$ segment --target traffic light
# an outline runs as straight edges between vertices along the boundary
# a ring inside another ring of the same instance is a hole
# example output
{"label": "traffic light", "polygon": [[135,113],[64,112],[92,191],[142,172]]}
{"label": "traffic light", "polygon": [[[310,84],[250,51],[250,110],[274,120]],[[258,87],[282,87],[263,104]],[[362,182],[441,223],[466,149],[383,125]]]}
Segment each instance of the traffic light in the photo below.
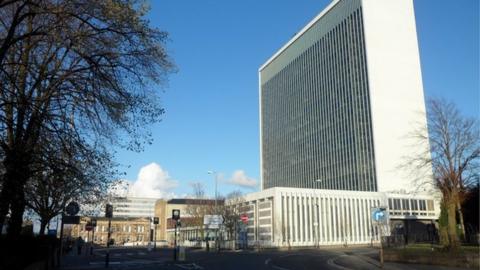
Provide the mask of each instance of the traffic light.
{"label": "traffic light", "polygon": [[112,218],[113,216],[113,206],[111,204],[107,204],[106,206],[105,215],[106,218]]}

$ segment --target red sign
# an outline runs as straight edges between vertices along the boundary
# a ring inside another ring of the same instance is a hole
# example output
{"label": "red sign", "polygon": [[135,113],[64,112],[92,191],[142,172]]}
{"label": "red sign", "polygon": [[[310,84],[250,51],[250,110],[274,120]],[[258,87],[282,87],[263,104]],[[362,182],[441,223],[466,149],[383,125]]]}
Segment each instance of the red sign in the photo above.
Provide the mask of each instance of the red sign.
{"label": "red sign", "polygon": [[93,226],[91,225],[86,225],[85,228],[86,231],[92,231],[93,230]]}
{"label": "red sign", "polygon": [[244,214],[242,214],[241,217],[242,222],[245,224],[249,223],[248,222],[248,218],[249,220],[248,215]]}

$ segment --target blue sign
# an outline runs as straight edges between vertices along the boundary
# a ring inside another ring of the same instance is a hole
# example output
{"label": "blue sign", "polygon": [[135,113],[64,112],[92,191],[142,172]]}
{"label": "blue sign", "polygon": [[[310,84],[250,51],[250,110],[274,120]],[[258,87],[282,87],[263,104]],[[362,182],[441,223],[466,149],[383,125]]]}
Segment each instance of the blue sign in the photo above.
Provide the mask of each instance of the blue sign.
{"label": "blue sign", "polygon": [[384,208],[374,208],[372,212],[372,220],[376,222],[385,222],[387,219],[386,209]]}
{"label": "blue sign", "polygon": [[49,229],[47,234],[51,236],[56,236],[57,234],[57,230],[55,229]]}

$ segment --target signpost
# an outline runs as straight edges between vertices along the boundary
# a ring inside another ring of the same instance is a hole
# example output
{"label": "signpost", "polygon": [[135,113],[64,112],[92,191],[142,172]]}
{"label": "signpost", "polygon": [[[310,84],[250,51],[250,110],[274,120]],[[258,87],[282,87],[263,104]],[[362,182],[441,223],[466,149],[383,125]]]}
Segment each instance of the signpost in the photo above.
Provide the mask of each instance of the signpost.
{"label": "signpost", "polygon": [[172,212],[172,220],[176,221],[175,222],[175,227],[174,244],[174,261],[178,260],[177,259],[177,227],[180,223],[180,210],[178,209],[173,209]]}
{"label": "signpost", "polygon": [[154,250],[156,250],[156,242],[157,236],[156,238],[157,234],[157,226],[159,223],[159,219],[158,217],[154,217],[153,220],[155,232],[154,233]]}
{"label": "signpost", "polygon": [[[215,238],[216,247],[218,252],[219,252],[218,237],[218,230],[222,224],[223,224],[224,220],[222,215],[205,215],[204,218],[204,225],[205,225],[207,229],[216,229]],[[208,252],[208,248],[207,246],[207,250]],[[207,244],[208,246],[208,241]]]}
{"label": "signpost", "polygon": [[94,234],[97,223],[97,220],[95,219],[91,219],[90,224],[92,227],[92,237],[90,251],[90,255],[93,255],[93,250],[94,238]]}
{"label": "signpost", "polygon": [[383,236],[389,236],[390,234],[389,223],[389,218],[388,211],[386,207],[376,207],[378,208],[373,208],[371,209],[371,213],[372,223],[376,225],[380,234],[380,261],[381,267],[383,270],[384,265],[383,246]]}
{"label": "signpost", "polygon": [[[62,215],[61,223],[60,236],[60,248],[59,250],[58,263],[60,267],[61,262],[61,258],[63,254],[63,236],[64,224],[80,224],[80,217],[75,215],[80,211],[80,207],[78,203],[73,201],[72,200],[65,208],[61,215]],[[66,212],[68,215],[67,217],[65,214]]]}
{"label": "signpost", "polygon": [[107,204],[106,206],[105,213],[105,217],[108,218],[108,226],[107,243],[106,256],[105,263],[105,267],[108,268],[109,264],[109,251],[111,232],[111,220],[113,216],[113,207],[111,204]]}
{"label": "signpost", "polygon": [[248,221],[249,219],[247,214],[242,214],[241,216],[241,220],[244,224],[248,224]]}

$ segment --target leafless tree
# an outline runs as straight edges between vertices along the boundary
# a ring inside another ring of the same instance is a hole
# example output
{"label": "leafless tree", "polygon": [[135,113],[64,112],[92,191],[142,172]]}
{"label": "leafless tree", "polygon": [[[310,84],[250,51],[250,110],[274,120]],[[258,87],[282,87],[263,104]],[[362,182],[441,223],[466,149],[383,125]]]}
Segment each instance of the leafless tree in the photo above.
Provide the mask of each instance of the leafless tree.
{"label": "leafless tree", "polygon": [[25,186],[26,204],[27,208],[34,212],[40,219],[40,235],[44,233],[46,225],[49,224],[50,220],[62,213],[65,208],[66,204],[73,200],[81,204],[83,209],[89,206],[98,204],[101,199],[105,197],[107,192],[110,181],[117,173],[107,153],[102,156],[98,150],[91,150],[83,149],[82,153],[74,152],[74,149],[68,149],[61,147],[54,147],[56,144],[46,143],[45,146],[54,148],[48,150],[44,148],[41,152],[44,156],[37,156],[37,160],[33,167],[32,176]]}
{"label": "leafless tree", "polygon": [[237,225],[240,219],[241,214],[240,207],[241,203],[245,202],[245,199],[241,191],[232,191],[231,193],[227,194],[225,204],[221,208],[221,212],[220,212],[224,219],[224,225],[226,230],[228,234],[228,239],[235,239],[235,233],[237,229]]}
{"label": "leafless tree", "polygon": [[4,171],[0,196],[0,227],[4,222],[6,215],[10,211],[9,236],[19,235],[26,203],[24,189],[33,174],[33,165],[40,154],[35,146],[41,141],[51,140],[62,145],[71,144],[88,149],[94,149],[111,144],[141,151],[143,144],[151,142],[151,136],[146,128],[149,123],[159,121],[163,111],[158,102],[158,95],[154,87],[163,81],[174,68],[164,48],[167,37],[166,33],[150,27],[144,16],[148,10],[142,0],[97,1],[93,0],[8,0],[0,1],[0,154]]}
{"label": "leafless tree", "polygon": [[[425,149],[425,151],[418,151],[416,155],[407,161],[411,168],[413,173],[432,167],[435,187],[441,192],[443,201],[448,217],[448,223],[447,227],[448,235],[448,243],[444,243],[450,248],[457,248],[459,244],[459,240],[456,227],[457,224],[456,219],[458,207],[464,198],[465,188],[473,183],[475,173],[479,168],[480,146],[480,133],[478,119],[469,118],[462,115],[453,103],[440,99],[432,99],[428,101],[427,115],[428,133],[426,132],[425,127],[418,128],[412,136],[416,143],[418,149]],[[430,179],[420,178],[424,181]],[[423,147],[428,144],[430,147]]]}

